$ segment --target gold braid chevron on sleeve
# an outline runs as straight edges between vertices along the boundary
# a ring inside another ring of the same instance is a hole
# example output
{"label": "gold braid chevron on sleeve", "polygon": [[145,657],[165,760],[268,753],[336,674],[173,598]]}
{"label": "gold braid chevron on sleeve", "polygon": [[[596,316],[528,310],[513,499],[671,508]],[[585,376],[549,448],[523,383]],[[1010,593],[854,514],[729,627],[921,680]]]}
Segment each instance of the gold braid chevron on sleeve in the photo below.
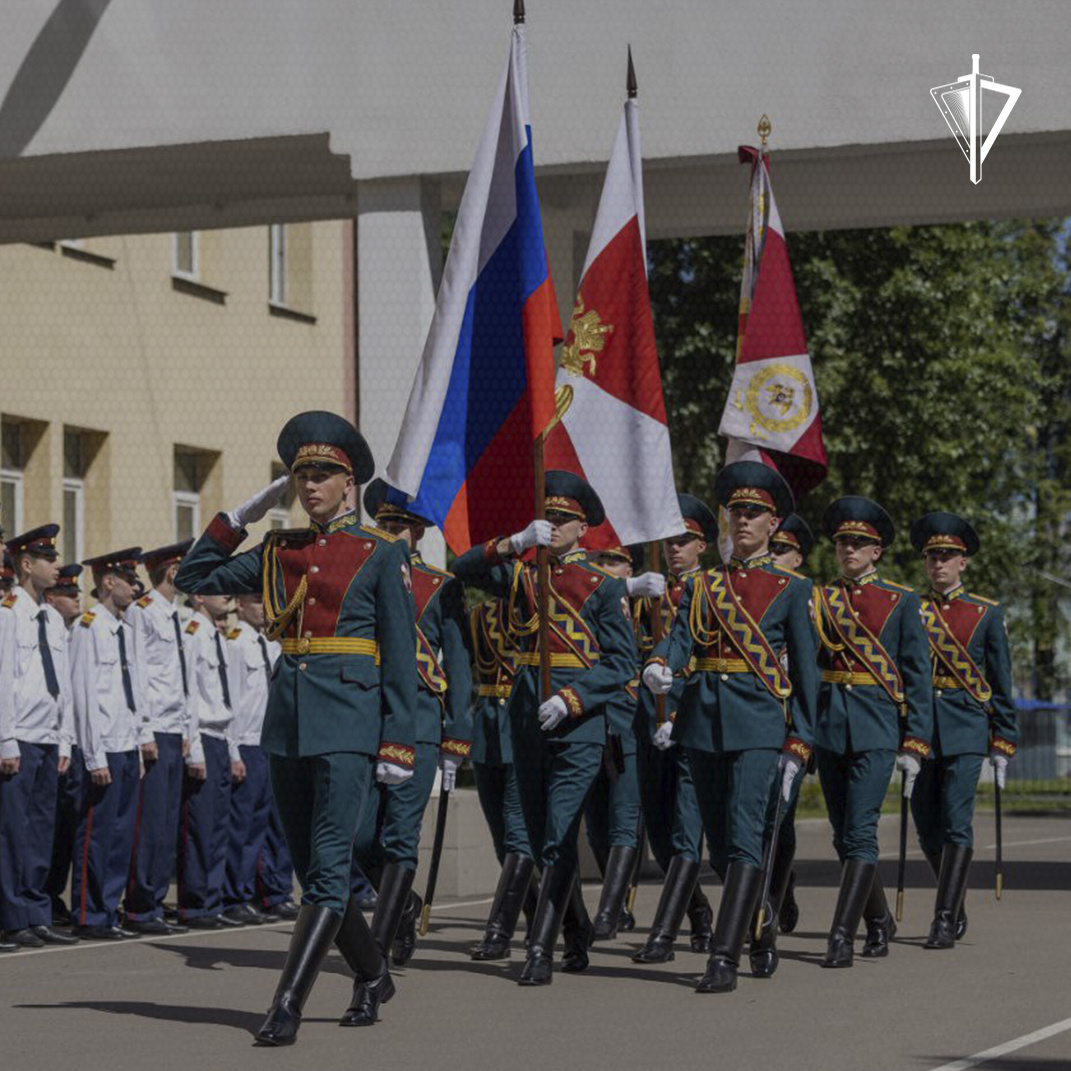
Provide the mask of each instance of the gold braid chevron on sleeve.
{"label": "gold braid chevron on sleeve", "polygon": [[415,749],[411,747],[387,742],[381,742],[377,755],[378,760],[389,762],[407,768],[412,768],[415,764]]}
{"label": "gold braid chevron on sleeve", "polygon": [[570,717],[576,719],[584,715],[584,707],[580,698],[572,687],[567,686],[557,693],[565,702],[569,710]]}
{"label": "gold braid chevron on sleeve", "polygon": [[470,742],[444,737],[441,742],[440,749],[443,753],[455,755],[461,758],[468,758],[471,750],[471,746]]}
{"label": "gold braid chevron on sleeve", "polygon": [[931,752],[931,748],[929,744],[915,737],[905,737],[901,745],[901,750],[916,754],[923,758],[929,758]]}
{"label": "gold braid chevron on sleeve", "polygon": [[920,601],[922,619],[927,631],[931,650],[935,658],[947,667],[953,677],[975,700],[983,705],[992,699],[992,689],[979,668],[970,657],[969,653],[956,637],[933,600],[923,597]]}

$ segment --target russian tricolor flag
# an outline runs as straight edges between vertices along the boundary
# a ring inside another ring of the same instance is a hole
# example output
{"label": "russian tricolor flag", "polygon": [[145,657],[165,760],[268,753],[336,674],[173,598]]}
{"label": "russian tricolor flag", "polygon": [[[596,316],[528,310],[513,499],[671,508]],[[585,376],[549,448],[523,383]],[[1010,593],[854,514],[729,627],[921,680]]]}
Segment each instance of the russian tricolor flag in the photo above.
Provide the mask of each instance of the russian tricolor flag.
{"label": "russian tricolor flag", "polygon": [[544,243],[531,148],[524,25],[513,27],[509,57],[461,201],[434,316],[387,475],[388,482],[411,497],[413,510],[440,525],[450,549],[459,554],[475,543],[521,529],[533,518],[535,489],[534,441],[554,416],[554,345],[562,335]]}

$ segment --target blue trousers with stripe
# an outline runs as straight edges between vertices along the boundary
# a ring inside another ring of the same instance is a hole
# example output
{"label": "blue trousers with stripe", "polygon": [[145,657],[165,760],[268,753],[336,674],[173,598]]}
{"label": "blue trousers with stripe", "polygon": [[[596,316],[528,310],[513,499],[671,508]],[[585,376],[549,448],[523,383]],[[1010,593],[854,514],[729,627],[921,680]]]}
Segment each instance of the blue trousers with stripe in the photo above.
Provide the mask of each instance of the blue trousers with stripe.
{"label": "blue trousers with stripe", "polygon": [[228,747],[226,740],[201,734],[208,776],[202,782],[186,776],[183,787],[177,858],[179,920],[218,915],[223,910],[222,893],[226,867],[231,779],[231,768]]}
{"label": "blue trousers with stripe", "polygon": [[257,868],[267,834],[272,801],[268,756],[258,745],[240,745],[239,749],[246,772],[246,779],[230,787],[229,829],[223,902],[225,907],[252,903],[256,896]]}
{"label": "blue trousers with stripe", "polygon": [[85,769],[83,753],[77,745],[73,745],[70,762],[67,772],[59,777],[58,782],[51,859],[46,885],[51,900],[53,915],[66,913],[64,899],[71,874],[72,861],[84,786],[83,781],[88,775]]}

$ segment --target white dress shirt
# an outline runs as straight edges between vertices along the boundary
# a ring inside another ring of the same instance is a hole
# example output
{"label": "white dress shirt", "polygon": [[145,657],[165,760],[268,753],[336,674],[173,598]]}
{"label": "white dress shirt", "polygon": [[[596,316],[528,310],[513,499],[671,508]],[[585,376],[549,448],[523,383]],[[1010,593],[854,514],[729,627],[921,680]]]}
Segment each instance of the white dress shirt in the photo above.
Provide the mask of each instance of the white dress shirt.
{"label": "white dress shirt", "polygon": [[124,612],[124,620],[133,628],[136,647],[136,658],[145,681],[146,701],[142,716],[153,732],[182,734],[186,732],[188,717],[187,707],[188,665],[185,688],[181,660],[185,656],[181,648],[184,625],[179,622],[178,602],[167,601],[154,589],[139,599]]}
{"label": "white dress shirt", "polygon": [[248,622],[240,621],[228,634],[225,648],[233,716],[228,734],[231,762],[241,761],[239,746],[259,745],[267,701],[271,671],[281,652],[281,646],[275,641],[268,641]]}
{"label": "white dress shirt", "polygon": [[189,621],[184,632],[190,693],[188,701],[188,734],[190,749],[187,759],[188,764],[201,764],[205,762],[202,735],[226,740],[233,712],[224,701],[223,679],[227,671],[225,640],[210,617],[199,611]]}
{"label": "white dress shirt", "polygon": [[[46,604],[37,602],[25,588],[18,586],[0,604],[0,759],[18,758],[20,754],[18,742],[59,745],[61,757],[70,757],[73,739],[73,726],[66,628],[59,613]],[[45,616],[45,631],[60,693],[54,698],[48,690],[40,644],[40,616],[43,612]]]}
{"label": "white dress shirt", "polygon": [[[85,756],[86,768],[90,771],[107,767],[107,753],[128,752],[153,741],[152,731],[142,719],[141,711],[146,702],[143,681],[136,659],[133,629],[103,605],[99,603],[93,610],[82,615],[71,630],[69,650],[76,738]],[[132,712],[124,689],[119,640],[120,629],[123,633],[134,708]]]}

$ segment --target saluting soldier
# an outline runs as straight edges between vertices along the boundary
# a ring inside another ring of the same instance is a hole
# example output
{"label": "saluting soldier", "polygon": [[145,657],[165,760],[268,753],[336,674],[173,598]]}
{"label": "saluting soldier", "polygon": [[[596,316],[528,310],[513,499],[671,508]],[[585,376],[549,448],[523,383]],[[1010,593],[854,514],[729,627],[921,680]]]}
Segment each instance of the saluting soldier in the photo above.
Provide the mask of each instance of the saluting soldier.
{"label": "saluting soldier", "polygon": [[469,752],[471,740],[471,670],[465,641],[466,621],[463,586],[452,574],[424,562],[418,545],[432,522],[408,509],[406,497],[378,478],[366,487],[362,503],[379,528],[406,543],[411,555],[411,594],[416,617],[416,665],[419,677],[415,718],[415,765],[413,777],[400,785],[377,787],[359,825],[354,860],[378,891],[371,929],[384,953],[391,952],[395,966],[404,966],[412,956],[421,901],[411,889],[417,866],[421,821],[432,790],[437,769],[442,769],[442,791],[453,791],[457,769]]}
{"label": "saluting soldier", "polygon": [[932,701],[928,647],[921,620],[918,596],[908,587],[885,580],[876,565],[896,534],[886,510],[862,496],[846,496],[830,504],[823,517],[824,533],[834,541],[841,577],[817,591],[816,619],[822,644],[817,766],[833,832],[833,844],[842,863],[841,885],[823,966],[835,968],[852,966],[855,936],[861,916],[866,920],[867,933],[862,955],[871,959],[885,956],[896,927],[877,872],[879,815],[895,767],[905,774],[908,795],[930,749]]}
{"label": "saluting soldier", "polygon": [[[542,872],[527,958],[518,980],[522,986],[546,985],[552,981],[553,949],[565,918],[564,971],[585,970],[593,934],[577,878],[577,836],[584,802],[599,771],[606,737],[605,705],[619,694],[634,674],[636,658],[625,584],[589,562],[579,544],[590,525],[602,523],[605,514],[597,494],[581,477],[556,469],[546,473],[546,520],[532,522],[523,532],[473,548],[454,562],[454,574],[464,581],[507,599],[510,626],[520,647],[510,709],[515,765],[529,837]],[[539,658],[538,569],[518,559],[536,545],[549,546],[552,560],[548,596],[550,612],[549,639],[553,694],[540,701]]]}
{"label": "saluting soldier", "polygon": [[[51,859],[46,885],[52,905],[53,923],[70,925],[71,915],[64,898],[70,878],[75,836],[85,773],[84,760],[81,750],[74,738],[73,707],[69,721],[71,740],[70,761],[65,772],[59,775]],[[68,632],[82,614],[82,605],[79,578],[84,570],[82,564],[72,563],[60,567],[55,585],[45,591],[45,600],[61,617]]]}
{"label": "saluting soldier", "polygon": [[77,938],[55,932],[47,883],[55,821],[58,775],[66,772],[71,757],[71,701],[66,629],[59,614],[45,603],[44,593],[55,584],[59,570],[55,541],[60,527],[52,523],[29,531],[7,542],[19,582],[0,604],[0,797],[0,928],[4,942],[24,947],[75,943]]}
{"label": "saluting soldier", "polygon": [[130,874],[125,897],[125,927],[144,934],[161,935],[186,931],[185,925],[165,921],[163,904],[169,888],[176,853],[184,779],[190,681],[174,583],[179,563],[192,544],[192,539],[147,551],[141,558],[153,589],[134,600],[123,616],[134,632],[136,658],[145,679],[145,709],[142,715],[152,733],[155,749],[140,783],[136,834]]}
{"label": "saluting soldier", "polygon": [[175,581],[180,590],[202,593],[263,593],[268,638],[281,640],[282,652],[273,674],[261,742],[268,754],[272,785],[303,896],[283,971],[267,1018],[257,1035],[258,1044],[275,1046],[293,1043],[300,1025],[302,1009],[330,945],[335,941],[355,975],[354,1002],[342,1020],[347,1026],[375,1023],[379,1006],[395,992],[388,967],[349,888],[352,847],[363,803],[371,797],[371,779],[398,783],[412,776],[414,757],[414,714],[417,703],[416,640],[413,604],[409,594],[409,555],[406,543],[362,524],[347,497],[374,473],[374,461],[362,436],[348,421],[330,412],[311,411],[294,416],[281,431],[276,449],[293,478],[309,527],[269,532],[258,547],[234,555],[246,535],[245,526],[262,518],[283,496],[290,477],[282,477],[231,513],[217,515],[183,562]]}
{"label": "saluting soldier", "polygon": [[77,735],[88,775],[76,833],[72,904],[75,934],[88,939],[121,940],[140,935],[118,925],[118,905],[130,873],[143,749],[154,743],[149,723],[141,717],[146,702],[143,681],[134,657],[134,634],[122,617],[134,598],[141,548],[133,547],[84,561],[92,569],[97,606],[83,614],[69,636],[73,702]]}
{"label": "saluting soldier", "polygon": [[[664,963],[674,959],[674,945],[686,911],[691,923],[690,947],[695,953],[711,953],[713,911],[699,884],[702,836],[702,821],[686,748],[678,747],[673,725],[685,691],[687,669],[674,675],[672,687],[665,697],[663,721],[659,724],[658,705],[648,687],[641,688],[637,712],[637,741],[642,804],[649,843],[665,879],[646,943],[631,957],[637,963]],[[636,605],[637,637],[646,657],[653,652],[653,613],[661,616],[663,636],[668,638],[689,578],[698,573],[702,555],[718,535],[717,519],[709,507],[694,495],[678,493],[678,501],[686,532],[662,541],[669,573],[666,591],[662,598]]]}
{"label": "saluting soldier", "polygon": [[[724,887],[714,931],[713,948],[697,992],[724,992],[735,989],[741,951],[761,895],[764,832],[771,789],[778,778],[786,798],[811,752],[814,731],[816,688],[816,642],[809,612],[810,582],[773,564],[768,539],[793,508],[791,491],[777,472],[761,463],[742,461],[725,466],[714,481],[717,500],[729,512],[733,554],[729,564],[690,576],[668,639],[644,670],[644,680],[654,692],[669,692],[676,674],[694,661],[672,732],[687,750],[714,868],[723,877]],[[781,650],[787,651],[787,672],[778,659]]]}
{"label": "saluting soldier", "polygon": [[474,961],[508,959],[511,940],[522,910],[532,919],[536,902],[531,883],[535,864],[523,812],[511,738],[509,706],[516,669],[516,645],[509,627],[507,600],[493,599],[474,606],[470,613],[470,640],[476,683],[470,758],[481,808],[487,822],[501,871],[484,934],[470,954]]}
{"label": "saluting soldier", "polygon": [[912,545],[923,555],[930,590],[921,598],[922,616],[929,643],[933,675],[933,761],[924,763],[910,801],[921,846],[938,882],[934,917],[925,948],[949,949],[966,933],[967,923],[964,902],[973,850],[973,816],[978,777],[987,754],[999,786],[1004,786],[1008,761],[1016,752],[1019,737],[1012,697],[1010,651],[1002,611],[996,602],[965,590],[963,578],[969,559],[980,550],[980,541],[973,527],[961,517],[944,511],[929,513],[915,522],[911,530]]}

